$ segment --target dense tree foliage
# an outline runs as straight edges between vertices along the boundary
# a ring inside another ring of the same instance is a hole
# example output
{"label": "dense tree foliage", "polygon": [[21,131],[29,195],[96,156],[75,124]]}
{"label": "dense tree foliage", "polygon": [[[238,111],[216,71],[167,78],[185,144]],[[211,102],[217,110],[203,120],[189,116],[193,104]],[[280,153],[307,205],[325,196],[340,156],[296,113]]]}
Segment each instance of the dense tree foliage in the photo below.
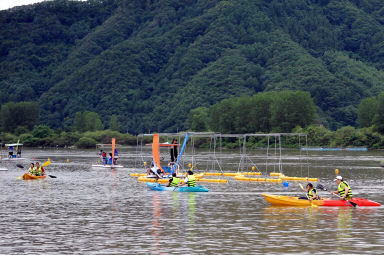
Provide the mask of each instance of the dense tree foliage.
{"label": "dense tree foliage", "polygon": [[117,115],[113,114],[110,119],[109,125],[109,129],[113,131],[120,131],[120,125],[118,120]]}
{"label": "dense tree foliage", "polygon": [[39,123],[40,119],[39,118],[40,110],[38,104],[35,102],[21,102],[17,103],[11,102],[2,105],[0,112],[0,122],[2,130],[5,131],[20,133],[20,130],[31,130],[35,125]]}
{"label": "dense tree foliage", "polygon": [[91,131],[103,130],[105,128],[104,127],[100,118],[98,114],[95,112],[83,111],[85,112],[77,112],[75,115],[74,122],[73,126],[75,130],[80,132]]}
{"label": "dense tree foliage", "polygon": [[361,101],[358,107],[358,116],[359,116],[358,120],[361,127],[372,127],[376,131],[381,132],[379,133],[384,134],[384,92],[381,92],[378,96],[374,97],[367,98]]}
{"label": "dense tree foliage", "polygon": [[[372,0],[289,0],[165,0],[153,1],[131,0],[100,0],[76,1],[54,0],[0,12],[0,105],[10,102],[35,101],[40,104],[42,122],[51,128],[69,130],[75,121],[78,112],[93,112],[99,114],[103,126],[108,127],[113,114],[117,114],[121,129],[134,133],[153,131],[173,131],[185,129],[189,112],[195,117],[194,126],[197,130],[205,129],[205,121],[198,123],[195,118],[206,118],[204,108],[191,112],[200,106],[208,108],[226,98],[250,96],[259,92],[295,90],[309,91],[317,107],[320,122],[328,128],[335,130],[347,125],[356,126],[358,114],[357,106],[362,99],[375,96],[384,89],[384,20],[383,15],[384,1]],[[231,132],[249,130],[286,130],[293,127],[283,117],[294,118],[299,116],[289,115],[289,106],[296,107],[287,97],[288,107],[274,105],[283,113],[269,109],[268,96],[257,98],[256,103],[272,115],[266,116],[254,109],[250,120],[238,119],[235,125],[220,119],[221,125]],[[371,117],[359,116],[359,120],[371,122]],[[222,101],[222,106],[231,110],[232,105]]]}
{"label": "dense tree foliage", "polygon": [[374,123],[376,113],[377,115],[378,107],[378,102],[376,97],[369,97],[371,98],[366,98],[361,101],[358,107],[358,122],[361,128],[362,127],[369,127],[373,125]]}
{"label": "dense tree foliage", "polygon": [[198,131],[206,131],[210,130],[223,133],[235,133],[276,132],[291,132],[296,126],[306,127],[314,123],[316,110],[313,101],[308,92],[296,91],[298,92],[278,92],[258,93],[251,97],[242,97],[225,99],[209,108],[198,108],[191,110],[187,121],[187,125],[191,130]]}

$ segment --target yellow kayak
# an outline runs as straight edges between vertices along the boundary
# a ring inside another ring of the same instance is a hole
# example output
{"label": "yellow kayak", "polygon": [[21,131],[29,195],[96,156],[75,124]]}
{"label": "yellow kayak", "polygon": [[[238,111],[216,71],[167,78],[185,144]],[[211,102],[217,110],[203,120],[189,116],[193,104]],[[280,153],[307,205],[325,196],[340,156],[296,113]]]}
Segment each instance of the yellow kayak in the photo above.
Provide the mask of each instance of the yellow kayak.
{"label": "yellow kayak", "polygon": [[271,205],[288,206],[306,206],[317,205],[321,205],[323,204],[323,200],[313,200],[312,202],[306,199],[300,199],[297,197],[285,196],[266,194],[262,194],[267,202],[271,204]]}
{"label": "yellow kayak", "polygon": [[42,179],[45,179],[46,177],[46,175],[42,176],[38,176],[32,175],[28,173],[26,173],[23,175],[23,179],[26,180]]}

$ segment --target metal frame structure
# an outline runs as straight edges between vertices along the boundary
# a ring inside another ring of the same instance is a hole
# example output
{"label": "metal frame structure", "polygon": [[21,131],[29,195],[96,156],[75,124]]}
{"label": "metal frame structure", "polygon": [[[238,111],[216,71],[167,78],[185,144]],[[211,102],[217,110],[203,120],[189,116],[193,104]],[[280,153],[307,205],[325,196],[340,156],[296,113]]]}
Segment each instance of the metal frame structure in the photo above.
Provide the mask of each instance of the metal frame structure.
{"label": "metal frame structure", "polygon": [[[222,160],[217,157],[217,150],[220,150],[220,155],[222,152],[222,142],[223,138],[238,138],[240,150],[240,159],[237,171],[239,172],[244,170],[248,161],[260,172],[262,172],[248,154],[247,145],[248,139],[251,137],[267,137],[267,149],[265,174],[268,174],[268,168],[270,164],[270,138],[275,138],[275,146],[274,150],[275,158],[277,158],[278,172],[283,173],[282,154],[282,137],[287,136],[297,136],[299,140],[299,148],[301,143],[301,138],[305,136],[306,147],[308,141],[307,134],[301,133],[280,133],[258,134],[246,133],[248,134],[224,134],[213,132],[179,132],[177,133],[158,133],[160,137],[178,137],[178,141],[188,133],[190,141],[190,154],[184,155],[180,167],[181,171],[185,171],[184,164],[185,166],[185,158],[191,158],[191,164],[195,167],[196,165],[196,157],[195,142],[196,138],[210,138],[210,144],[206,169],[212,171],[216,171],[216,165],[218,166],[218,170],[223,174],[222,164]],[[144,139],[146,137],[151,137],[155,134],[141,134],[137,136],[137,143],[136,154],[141,156],[135,158],[137,159],[141,158],[141,163],[145,161],[143,153]],[[309,172],[308,154],[307,158],[308,174]],[[142,168],[137,166],[137,162],[135,159],[135,168]],[[301,149],[300,152],[300,162],[302,158]],[[274,171],[276,171],[276,164],[274,164]],[[302,173],[303,164],[300,164]],[[194,169],[198,169],[198,166]]]}

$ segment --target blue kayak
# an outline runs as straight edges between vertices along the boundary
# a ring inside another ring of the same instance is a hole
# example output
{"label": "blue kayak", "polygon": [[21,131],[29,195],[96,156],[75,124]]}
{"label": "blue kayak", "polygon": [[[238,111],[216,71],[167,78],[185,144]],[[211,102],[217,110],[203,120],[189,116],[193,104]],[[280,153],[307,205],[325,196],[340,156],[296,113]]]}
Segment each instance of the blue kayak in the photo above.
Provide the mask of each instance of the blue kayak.
{"label": "blue kayak", "polygon": [[182,187],[184,186],[178,187],[169,187],[159,184],[146,182],[147,186],[152,190],[157,191],[166,191],[185,192],[207,192],[210,190],[200,185],[193,187]]}

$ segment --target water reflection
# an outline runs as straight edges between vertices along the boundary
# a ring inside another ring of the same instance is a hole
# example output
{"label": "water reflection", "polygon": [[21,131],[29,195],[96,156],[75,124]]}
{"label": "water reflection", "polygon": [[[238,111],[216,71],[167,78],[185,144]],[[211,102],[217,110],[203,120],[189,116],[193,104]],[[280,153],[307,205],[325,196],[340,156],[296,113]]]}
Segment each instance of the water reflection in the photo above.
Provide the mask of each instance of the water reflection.
{"label": "water reflection", "polygon": [[[189,193],[188,196],[188,212],[189,224],[191,228],[194,228],[195,222],[196,204],[195,198],[196,194],[197,193]],[[193,231],[189,233],[189,235],[194,236],[195,234],[195,232]]]}
{"label": "water reflection", "polygon": [[152,251],[155,254],[162,254],[161,247],[161,238],[160,234],[161,228],[161,216],[162,218],[161,209],[161,200],[158,193],[154,191],[152,203],[153,209],[152,213],[153,217],[152,224],[151,232],[152,238],[151,242],[153,242]]}
{"label": "water reflection", "polygon": [[[51,155],[52,164],[45,170],[59,178],[33,181],[21,181],[15,179],[24,172],[10,163],[5,166],[11,170],[1,174],[0,185],[3,191],[0,196],[3,220],[0,226],[0,232],[4,234],[0,241],[0,254],[207,254],[357,254],[381,254],[384,247],[383,207],[376,208],[328,207],[268,207],[261,193],[268,192],[277,194],[286,193],[297,195],[302,191],[291,182],[288,190],[280,185],[265,183],[241,183],[232,181],[227,185],[207,184],[212,192],[203,193],[158,192],[148,191],[144,184],[129,176],[132,171],[127,169],[92,169],[90,163],[94,156],[94,152],[74,151],[70,163],[64,163],[68,157],[68,153]],[[343,171],[354,183],[354,190],[359,197],[364,197],[383,202],[380,191],[384,186],[383,174],[384,169],[373,170],[362,167],[357,172],[352,167],[370,165],[370,161],[350,160],[345,164],[344,157],[333,157],[332,161],[326,161],[333,166],[325,170],[322,158],[314,156],[312,162],[317,162],[309,175],[331,180],[330,175],[334,176],[334,165],[344,165]],[[286,175],[296,175],[294,167],[284,169]],[[43,150],[39,158],[46,159],[48,155]],[[133,164],[127,159],[123,164],[128,166]],[[331,186],[332,181],[326,183],[322,183]]]}
{"label": "water reflection", "polygon": [[[355,208],[351,208],[347,207],[349,208],[339,208],[338,212],[337,213],[337,231],[336,236],[338,241],[343,241],[346,239],[352,238],[351,232],[352,228],[352,212]],[[338,248],[342,250],[342,247],[338,247]]]}

